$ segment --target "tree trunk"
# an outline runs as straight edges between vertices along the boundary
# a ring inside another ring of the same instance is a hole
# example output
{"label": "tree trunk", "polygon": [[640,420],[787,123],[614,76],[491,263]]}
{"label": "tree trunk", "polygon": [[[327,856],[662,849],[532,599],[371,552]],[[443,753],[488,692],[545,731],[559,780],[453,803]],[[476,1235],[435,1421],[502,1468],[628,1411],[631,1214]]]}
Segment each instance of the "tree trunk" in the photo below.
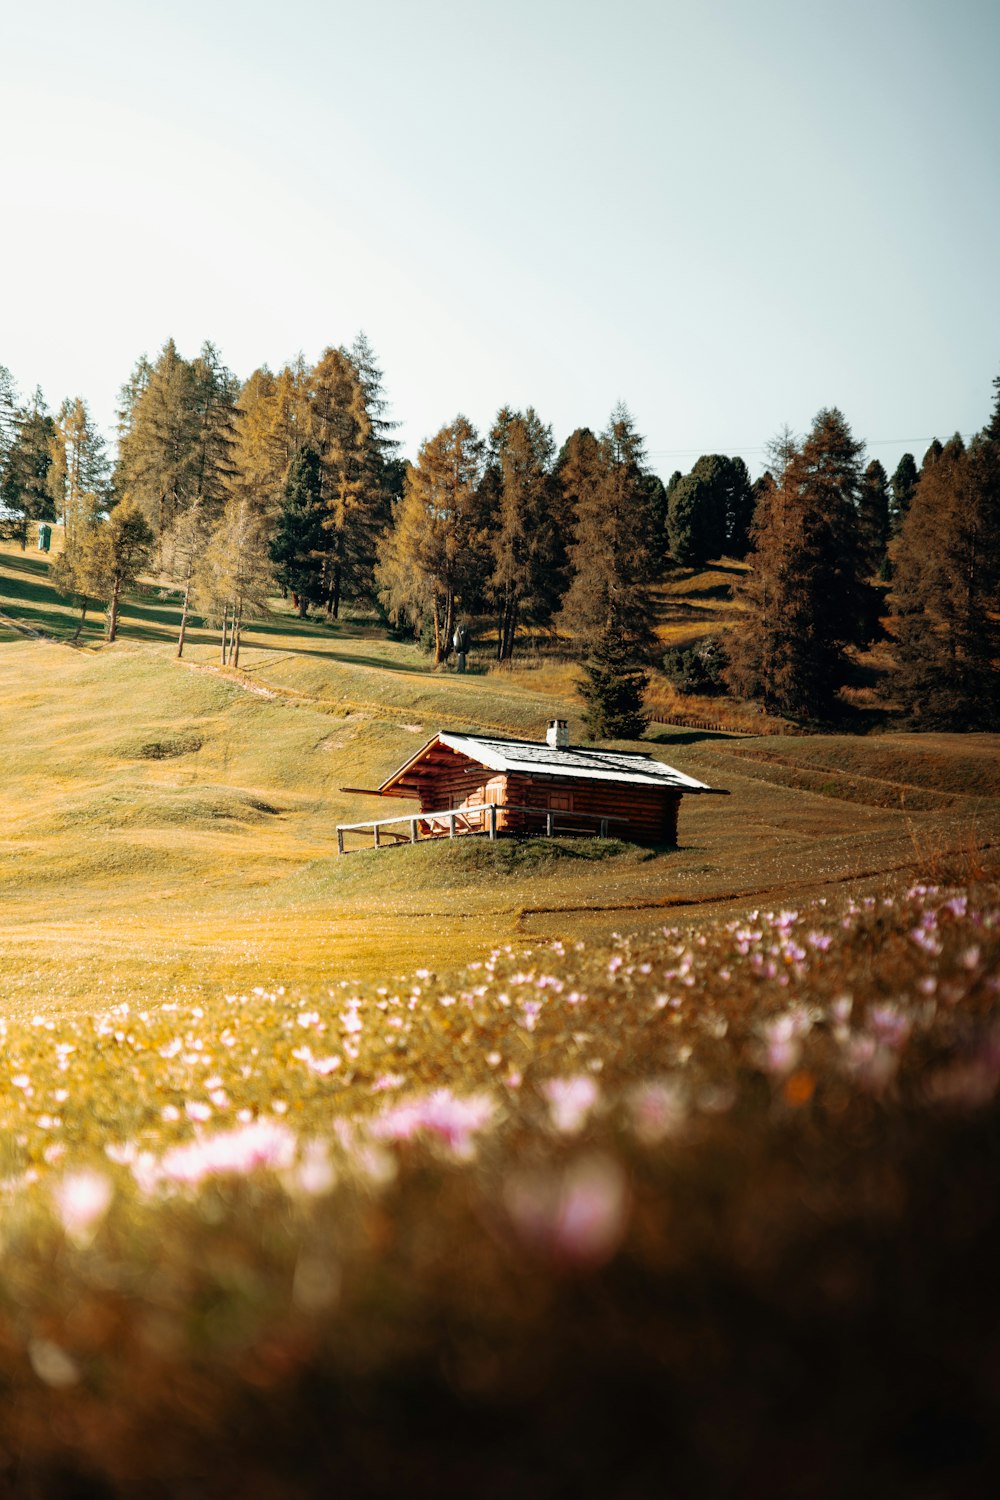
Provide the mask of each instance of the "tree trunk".
{"label": "tree trunk", "polygon": [[434,649],[434,667],[440,665],[442,660],[441,637],[441,621],[439,611],[437,598],[435,597],[433,601],[434,627],[434,636],[435,640]]}
{"label": "tree trunk", "polygon": [[332,599],[331,610],[332,618],[336,621],[339,617],[339,611],[341,599],[341,568],[338,561],[334,568]]}
{"label": "tree trunk", "polygon": [[221,647],[221,662],[223,666],[226,665],[228,656],[227,641],[227,637],[229,613],[229,607],[227,603],[224,607],[222,626]]}
{"label": "tree trunk", "polygon": [[232,640],[233,646],[231,664],[235,669],[238,668],[241,639],[241,635],[242,615],[240,609],[234,616]]}
{"label": "tree trunk", "polygon": [[86,597],[82,601],[80,617],[77,626],[76,630],[72,638],[74,644],[80,637],[86,617],[89,601]]}
{"label": "tree trunk", "polygon": [[177,650],[176,654],[179,659],[182,656],[185,640],[189,606],[190,586],[190,576],[186,582],[179,632]]}
{"label": "tree trunk", "polygon": [[455,625],[455,591],[449,588],[446,598],[446,612],[443,631],[444,641],[443,659],[447,659],[452,649],[452,642]]}
{"label": "tree trunk", "polygon": [[121,583],[117,576],[114,581],[111,599],[109,603],[106,632],[106,639],[108,643],[112,643],[116,640]]}

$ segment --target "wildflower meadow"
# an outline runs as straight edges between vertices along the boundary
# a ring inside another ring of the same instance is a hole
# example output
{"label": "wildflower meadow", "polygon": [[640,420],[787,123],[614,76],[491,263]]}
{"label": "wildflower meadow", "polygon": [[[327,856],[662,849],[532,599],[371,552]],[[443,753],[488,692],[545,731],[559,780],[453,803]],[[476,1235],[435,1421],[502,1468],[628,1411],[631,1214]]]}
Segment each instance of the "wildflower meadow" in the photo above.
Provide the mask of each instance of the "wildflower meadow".
{"label": "wildflower meadow", "polygon": [[420,969],[402,981],[239,993],[3,1024],[0,1345],[0,1473],[14,1494],[290,1496],[424,1492],[415,1467],[443,1492],[542,1495],[569,1493],[727,1493],[747,1470],[768,1475],[768,1495],[841,1495],[864,1472],[878,1494],[977,1494],[997,1451],[995,1413],[1000,1059],[1000,889],[986,881],[971,885],[903,884],[593,944],[507,945],[451,976]]}

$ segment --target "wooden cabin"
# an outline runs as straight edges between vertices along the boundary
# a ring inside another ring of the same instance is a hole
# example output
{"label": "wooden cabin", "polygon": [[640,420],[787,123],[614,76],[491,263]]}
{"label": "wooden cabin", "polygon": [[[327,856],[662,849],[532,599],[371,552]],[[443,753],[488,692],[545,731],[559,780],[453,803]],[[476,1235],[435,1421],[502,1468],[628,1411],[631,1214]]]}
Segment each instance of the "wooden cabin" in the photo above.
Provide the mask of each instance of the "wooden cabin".
{"label": "wooden cabin", "polygon": [[678,811],[682,796],[719,793],[645,753],[569,746],[566,721],[552,721],[544,742],[503,739],[479,734],[442,732],[433,737],[370,794],[416,801],[419,810],[399,817],[338,826],[338,846],[345,853],[344,834],[373,834],[376,847],[393,842],[416,842],[421,838],[481,834],[494,838],[501,834],[589,834],[654,844],[676,844]]}

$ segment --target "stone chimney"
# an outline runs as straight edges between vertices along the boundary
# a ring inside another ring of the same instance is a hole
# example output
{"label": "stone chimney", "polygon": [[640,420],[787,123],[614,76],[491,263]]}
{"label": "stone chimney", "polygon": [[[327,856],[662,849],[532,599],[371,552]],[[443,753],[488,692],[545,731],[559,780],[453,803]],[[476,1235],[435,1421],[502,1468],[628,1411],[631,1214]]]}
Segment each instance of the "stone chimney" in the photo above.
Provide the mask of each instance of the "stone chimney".
{"label": "stone chimney", "polygon": [[567,748],[569,743],[568,721],[554,718],[549,724],[546,734],[546,743],[553,748]]}

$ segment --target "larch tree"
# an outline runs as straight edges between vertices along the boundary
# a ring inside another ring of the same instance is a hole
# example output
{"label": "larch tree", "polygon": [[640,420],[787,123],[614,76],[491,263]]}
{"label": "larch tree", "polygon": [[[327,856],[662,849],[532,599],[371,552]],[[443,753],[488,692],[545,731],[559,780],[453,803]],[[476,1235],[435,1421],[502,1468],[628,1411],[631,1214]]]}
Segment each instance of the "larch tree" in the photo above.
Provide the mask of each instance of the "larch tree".
{"label": "larch tree", "polygon": [[837,409],[823,409],[799,450],[792,452],[780,477],[759,494],[752,536],[749,574],[736,593],[745,610],[740,626],[727,637],[727,683],[737,695],[761,700],[765,711],[812,719],[829,717],[849,669],[848,648],[864,636],[866,596],[860,581],[862,567],[857,524],[863,445],[855,440],[845,419]]}
{"label": "larch tree", "polygon": [[244,622],[266,615],[270,588],[273,580],[273,568],[268,550],[268,530],[259,513],[244,499],[231,499],[207,546],[201,554],[193,582],[193,597],[200,616],[221,628],[221,662],[238,668]]}
{"label": "larch tree", "polygon": [[617,406],[599,442],[595,469],[578,491],[575,509],[575,538],[569,552],[573,575],[561,612],[561,623],[587,644],[609,627],[641,649],[646,648],[652,637],[649,588],[655,576],[657,564],[650,492],[644,481],[647,474],[643,441],[625,407]]}
{"label": "larch tree", "polygon": [[50,449],[51,462],[47,477],[50,494],[56,515],[63,525],[68,544],[77,528],[87,532],[106,502],[109,468],[103,439],[95,427],[85,402],[80,397],[63,402],[57,415]]}
{"label": "larch tree", "polygon": [[549,621],[556,607],[565,568],[566,551],[558,529],[553,468],[555,452],[551,428],[545,425],[530,406],[524,414],[502,409],[491,432],[488,465],[481,492],[493,511],[490,539],[491,572],[487,587],[497,612],[497,659],[502,662],[511,660],[519,624]]}
{"label": "larch tree", "polygon": [[133,585],[151,560],[154,541],[154,534],[140,507],[135,501],[125,500],[112,508],[108,519],[90,527],[83,543],[83,579],[87,593],[104,603],[106,611],[106,639],[110,644],[116,640],[122,593]]}
{"label": "larch tree", "polygon": [[367,411],[364,388],[350,356],[341,349],[327,349],[309,376],[310,417],[308,441],[319,457],[327,539],[327,574],[325,595],[328,613],[337,620],[343,599],[359,600],[372,595],[379,538],[388,520],[389,503],[377,465],[373,463],[372,428]]}
{"label": "larch tree", "polygon": [[408,620],[417,631],[428,626],[433,633],[435,666],[450,655],[459,604],[469,604],[489,549],[479,501],[483,466],[483,444],[472,424],[462,414],[421,446],[416,464],[409,467],[404,491],[376,573],[380,594],[389,617],[395,621]]}
{"label": "larch tree", "polygon": [[152,366],[142,359],[121,394],[119,452],[113,480],[116,496],[128,496],[138,503],[155,533],[157,550],[156,567],[161,566],[163,542],[180,514],[188,508],[196,488],[199,453],[196,382],[192,365],[181,356],[173,340],[169,340]]}
{"label": "larch tree", "polygon": [[896,548],[889,626],[895,639],[896,672],[886,687],[913,725],[940,730],[999,729],[1000,720],[1000,423],[994,415],[998,438],[993,438],[989,427],[966,448],[957,434],[923,471],[905,516]]}

